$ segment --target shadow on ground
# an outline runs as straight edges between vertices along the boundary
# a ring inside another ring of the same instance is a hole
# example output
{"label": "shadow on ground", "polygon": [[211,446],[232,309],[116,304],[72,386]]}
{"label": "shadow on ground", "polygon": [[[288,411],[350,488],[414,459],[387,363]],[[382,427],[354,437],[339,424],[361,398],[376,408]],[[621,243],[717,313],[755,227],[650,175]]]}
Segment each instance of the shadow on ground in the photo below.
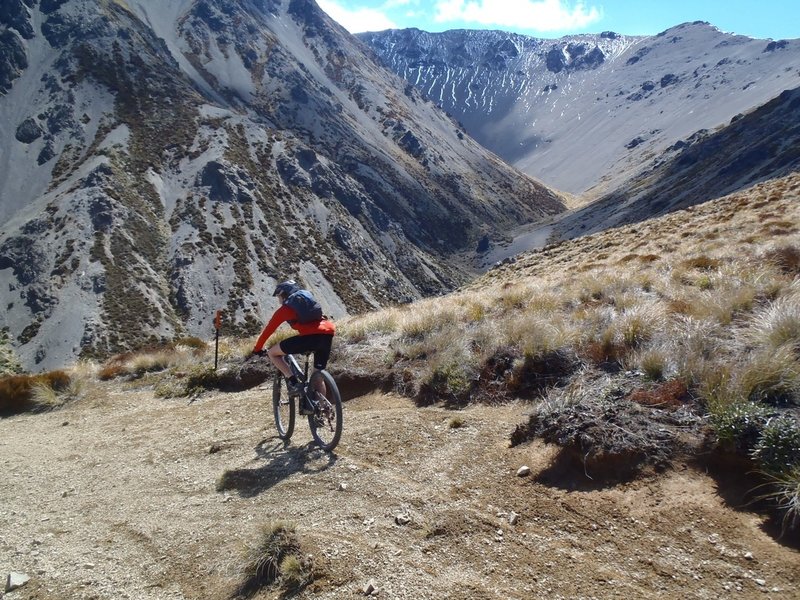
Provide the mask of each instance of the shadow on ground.
{"label": "shadow on ground", "polygon": [[254,448],[257,456],[253,461],[259,464],[251,468],[240,468],[225,471],[218,482],[217,491],[236,491],[241,497],[250,498],[258,495],[295,473],[304,473],[311,474],[322,471],[334,465],[338,459],[335,453],[325,453],[312,442],[300,447],[290,445],[286,442],[273,437],[262,441]]}

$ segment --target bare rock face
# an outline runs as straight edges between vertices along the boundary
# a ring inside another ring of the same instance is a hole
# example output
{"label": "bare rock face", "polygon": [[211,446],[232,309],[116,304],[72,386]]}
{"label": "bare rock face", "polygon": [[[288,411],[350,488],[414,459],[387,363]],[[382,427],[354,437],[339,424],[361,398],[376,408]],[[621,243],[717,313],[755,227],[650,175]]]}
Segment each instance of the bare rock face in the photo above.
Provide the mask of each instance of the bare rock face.
{"label": "bare rock face", "polygon": [[[503,240],[509,228],[564,210],[559,195],[507,165],[463,134],[463,129],[432,102],[367,56],[362,45],[307,0],[267,0],[243,3],[230,0],[200,0],[179,4],[150,1],[48,0],[27,3],[14,0],[0,10],[0,106],[0,142],[4,149],[0,185],[0,298],[5,308],[0,320],[21,360],[30,368],[55,368],[80,356],[99,356],[188,334],[207,336],[210,314],[225,309],[227,333],[255,334],[273,308],[271,293],[276,280],[293,276],[315,291],[327,313],[336,316],[451,290],[467,279],[462,254],[474,251],[480,239]],[[512,59],[515,49],[501,43],[491,56]]]}

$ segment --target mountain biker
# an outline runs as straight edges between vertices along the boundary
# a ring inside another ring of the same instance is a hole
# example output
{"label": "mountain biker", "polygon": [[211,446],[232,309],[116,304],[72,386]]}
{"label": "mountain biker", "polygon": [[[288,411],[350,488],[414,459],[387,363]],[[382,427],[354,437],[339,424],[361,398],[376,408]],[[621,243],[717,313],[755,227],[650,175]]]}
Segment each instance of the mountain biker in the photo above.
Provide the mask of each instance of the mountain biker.
{"label": "mountain biker", "polygon": [[[264,345],[282,323],[286,322],[299,333],[278,343],[267,349],[267,355],[275,366],[287,379],[287,386],[292,394],[301,394],[302,385],[293,374],[287,362],[283,357],[287,354],[295,354],[314,351],[314,369],[321,370],[326,367],[330,354],[333,337],[335,333],[335,324],[325,317],[302,322],[297,311],[290,303],[290,297],[297,292],[304,292],[313,302],[313,297],[292,279],[278,283],[273,293],[281,303],[280,307],[275,311],[261,333],[251,353],[262,355]],[[301,405],[301,413],[305,412]]]}

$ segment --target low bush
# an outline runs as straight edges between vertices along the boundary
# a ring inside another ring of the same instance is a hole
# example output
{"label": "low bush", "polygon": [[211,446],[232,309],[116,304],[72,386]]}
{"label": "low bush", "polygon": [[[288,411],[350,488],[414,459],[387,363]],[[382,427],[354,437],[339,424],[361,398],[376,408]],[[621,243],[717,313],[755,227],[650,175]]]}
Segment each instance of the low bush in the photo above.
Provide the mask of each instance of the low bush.
{"label": "low bush", "polygon": [[792,347],[785,345],[774,350],[756,353],[742,368],[738,379],[743,395],[751,401],[768,403],[772,405],[788,405],[796,403],[800,397],[800,360]]}
{"label": "low bush", "polygon": [[800,468],[800,426],[796,420],[787,416],[782,416],[777,418],[769,420],[764,426],[759,439],[752,450],[751,455],[761,470],[774,475],[787,474]]}
{"label": "low bush", "polygon": [[800,249],[796,246],[786,245],[767,251],[764,256],[765,260],[773,264],[786,274],[791,275],[796,275],[800,274]]}
{"label": "low bush", "polygon": [[766,473],[766,482],[759,487],[767,491],[758,496],[758,499],[771,502],[781,516],[783,533],[800,525],[800,466],[790,471],[777,474]]}
{"label": "low bush", "polygon": [[69,388],[71,379],[66,372],[59,370],[37,375],[17,375],[0,379],[0,416],[6,416],[26,412],[34,412],[48,409],[53,407],[53,400],[59,392],[63,392]]}
{"label": "low bush", "polygon": [[284,521],[274,521],[263,527],[258,543],[248,550],[245,557],[244,578],[235,593],[240,596],[251,597],[261,589],[266,587],[279,586],[287,593],[292,593],[311,583],[313,576],[312,565],[303,554],[294,524]]}
{"label": "low bush", "polygon": [[718,443],[724,448],[730,449],[742,454],[748,454],[754,449],[760,438],[770,412],[762,405],[745,400],[731,402],[724,406],[719,406],[710,414],[710,422],[716,435]]}

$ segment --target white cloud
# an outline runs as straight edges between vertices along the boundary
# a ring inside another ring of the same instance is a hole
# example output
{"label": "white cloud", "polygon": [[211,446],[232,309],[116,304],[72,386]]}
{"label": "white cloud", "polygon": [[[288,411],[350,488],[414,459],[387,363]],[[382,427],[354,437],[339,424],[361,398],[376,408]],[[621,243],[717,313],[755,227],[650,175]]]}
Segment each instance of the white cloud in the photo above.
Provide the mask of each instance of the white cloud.
{"label": "white cloud", "polygon": [[588,6],[581,0],[573,4],[564,0],[476,0],[438,0],[435,5],[434,19],[441,23],[460,21],[488,26],[495,26],[519,29],[529,29],[539,31],[557,31],[581,28],[602,18],[601,10],[593,6]]}
{"label": "white cloud", "polygon": [[334,0],[316,0],[321,9],[351,33],[355,33],[369,31],[379,31],[398,27],[380,8],[358,8],[352,9],[343,7],[340,3]]}

